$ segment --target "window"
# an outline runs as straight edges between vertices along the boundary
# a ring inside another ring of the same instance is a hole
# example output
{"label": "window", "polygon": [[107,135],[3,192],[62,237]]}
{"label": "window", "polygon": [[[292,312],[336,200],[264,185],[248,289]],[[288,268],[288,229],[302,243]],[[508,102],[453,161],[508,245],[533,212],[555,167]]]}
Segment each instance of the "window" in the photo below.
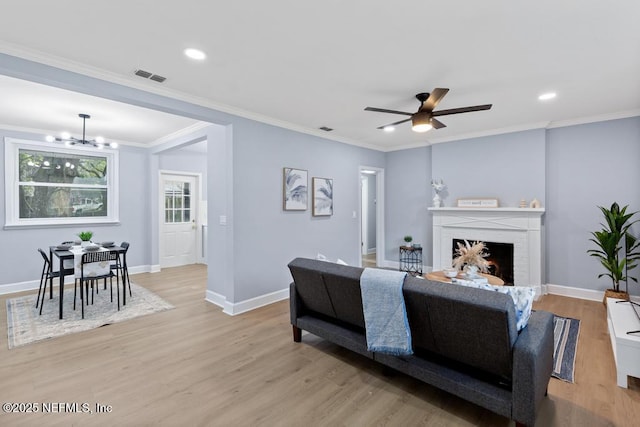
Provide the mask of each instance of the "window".
{"label": "window", "polygon": [[191,191],[189,182],[173,181],[167,180],[164,185],[165,211],[165,223],[186,223],[191,221]]}
{"label": "window", "polygon": [[117,175],[118,151],[83,147],[68,148],[61,145],[5,138],[6,226],[102,223],[117,222]]}

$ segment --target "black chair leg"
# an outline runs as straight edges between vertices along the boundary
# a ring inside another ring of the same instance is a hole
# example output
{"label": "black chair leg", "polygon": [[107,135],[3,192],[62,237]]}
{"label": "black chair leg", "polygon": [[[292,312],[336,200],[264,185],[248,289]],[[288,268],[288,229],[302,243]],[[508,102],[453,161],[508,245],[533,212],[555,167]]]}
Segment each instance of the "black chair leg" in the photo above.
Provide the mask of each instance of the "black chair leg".
{"label": "black chair leg", "polygon": [[[118,312],[120,309],[120,299],[119,284],[117,280],[116,290],[117,292],[117,304]],[[116,277],[118,277],[117,275]]]}
{"label": "black chair leg", "polygon": [[81,279],[80,285],[80,289],[81,307],[81,318],[84,319],[84,302],[83,295],[84,291],[83,287],[84,285]]}
{"label": "black chair leg", "polygon": [[[43,283],[43,282],[45,275],[45,271],[43,268],[43,272],[42,272],[40,281],[38,294],[36,302],[36,308],[38,308],[41,294]],[[46,281],[45,283],[45,289],[46,287]]]}
{"label": "black chair leg", "polygon": [[129,275],[127,266],[125,266],[124,269],[124,276],[126,277],[126,281],[128,285],[130,297],[132,297],[131,285]]}
{"label": "black chair leg", "polygon": [[[44,281],[44,286],[42,294],[42,299],[40,302],[40,307],[39,312],[40,316],[42,314],[42,310],[44,303],[44,302],[46,295],[47,280]],[[36,303],[36,308],[38,305],[38,303]]]}
{"label": "black chair leg", "polygon": [[74,279],[74,301],[73,308],[75,311],[76,307],[76,303],[77,289],[77,285],[78,279]]}

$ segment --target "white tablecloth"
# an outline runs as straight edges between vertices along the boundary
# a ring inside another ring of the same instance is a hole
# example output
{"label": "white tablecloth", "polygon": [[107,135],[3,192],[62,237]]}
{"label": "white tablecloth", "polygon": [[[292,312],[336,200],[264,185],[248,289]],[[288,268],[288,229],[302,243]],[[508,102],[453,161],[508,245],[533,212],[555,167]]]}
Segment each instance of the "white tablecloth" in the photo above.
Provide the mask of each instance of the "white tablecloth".
{"label": "white tablecloth", "polygon": [[[104,261],[102,262],[98,262],[85,264],[84,269],[84,277],[95,277],[109,274],[110,270],[110,261]],[[74,246],[70,250],[74,255],[74,274],[76,279],[80,279],[82,276],[81,266],[82,256],[85,253],[82,247]],[[97,251],[108,251],[104,248],[101,248]]]}

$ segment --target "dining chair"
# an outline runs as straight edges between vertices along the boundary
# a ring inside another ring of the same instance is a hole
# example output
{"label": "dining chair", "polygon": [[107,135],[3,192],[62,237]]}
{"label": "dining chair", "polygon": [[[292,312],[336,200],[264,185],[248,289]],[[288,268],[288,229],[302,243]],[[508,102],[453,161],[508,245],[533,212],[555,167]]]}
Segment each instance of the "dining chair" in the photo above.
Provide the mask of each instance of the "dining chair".
{"label": "dining chair", "polygon": [[[122,253],[122,260],[120,268],[121,278],[122,276],[123,283],[127,285],[129,289],[129,295],[132,296],[131,285],[128,270],[126,258],[127,253],[130,245],[129,242],[123,241],[119,246],[125,250]],[[111,269],[117,269],[115,264],[112,264]]]}
{"label": "dining chair", "polygon": [[[117,302],[118,311],[120,308],[119,281],[118,272],[114,273],[110,266],[113,261],[117,267],[116,271],[120,271],[120,259],[118,251],[90,251],[82,254],[80,266],[80,277],[74,286],[74,311],[76,307],[77,286],[79,283],[80,291],[80,301],[83,320],[84,318],[84,306],[89,304],[89,285],[91,285],[92,293],[91,292],[92,303],[93,305],[94,291],[97,287],[97,282],[101,279],[110,279],[111,302],[113,302],[113,277],[116,276]],[[106,263],[106,273],[98,275],[84,275],[88,269],[87,265],[93,263]]]}
{"label": "dining chair", "polygon": [[[38,251],[41,255],[43,259],[43,267],[40,282],[37,300],[36,301],[36,308],[40,307],[39,314],[41,315],[46,294],[47,282],[49,283],[50,297],[51,298],[53,286],[53,278],[60,278],[60,271],[53,271],[52,262],[47,253],[38,247]],[[72,268],[68,269],[64,268],[65,275],[74,273]],[[42,299],[40,301],[40,295],[42,295]]]}

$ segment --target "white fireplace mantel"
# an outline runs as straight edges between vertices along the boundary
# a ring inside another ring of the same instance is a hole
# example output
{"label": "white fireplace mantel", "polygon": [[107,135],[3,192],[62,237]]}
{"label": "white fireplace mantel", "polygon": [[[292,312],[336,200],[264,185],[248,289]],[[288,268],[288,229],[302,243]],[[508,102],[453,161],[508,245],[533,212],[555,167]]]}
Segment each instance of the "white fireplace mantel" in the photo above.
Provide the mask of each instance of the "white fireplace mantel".
{"label": "white fireplace mantel", "polygon": [[434,270],[450,266],[452,261],[452,245],[453,239],[461,239],[505,243],[514,244],[514,285],[519,286],[535,286],[537,296],[542,295],[543,226],[542,217],[545,212],[545,208],[466,208],[442,207],[429,209],[433,216],[433,266]]}

